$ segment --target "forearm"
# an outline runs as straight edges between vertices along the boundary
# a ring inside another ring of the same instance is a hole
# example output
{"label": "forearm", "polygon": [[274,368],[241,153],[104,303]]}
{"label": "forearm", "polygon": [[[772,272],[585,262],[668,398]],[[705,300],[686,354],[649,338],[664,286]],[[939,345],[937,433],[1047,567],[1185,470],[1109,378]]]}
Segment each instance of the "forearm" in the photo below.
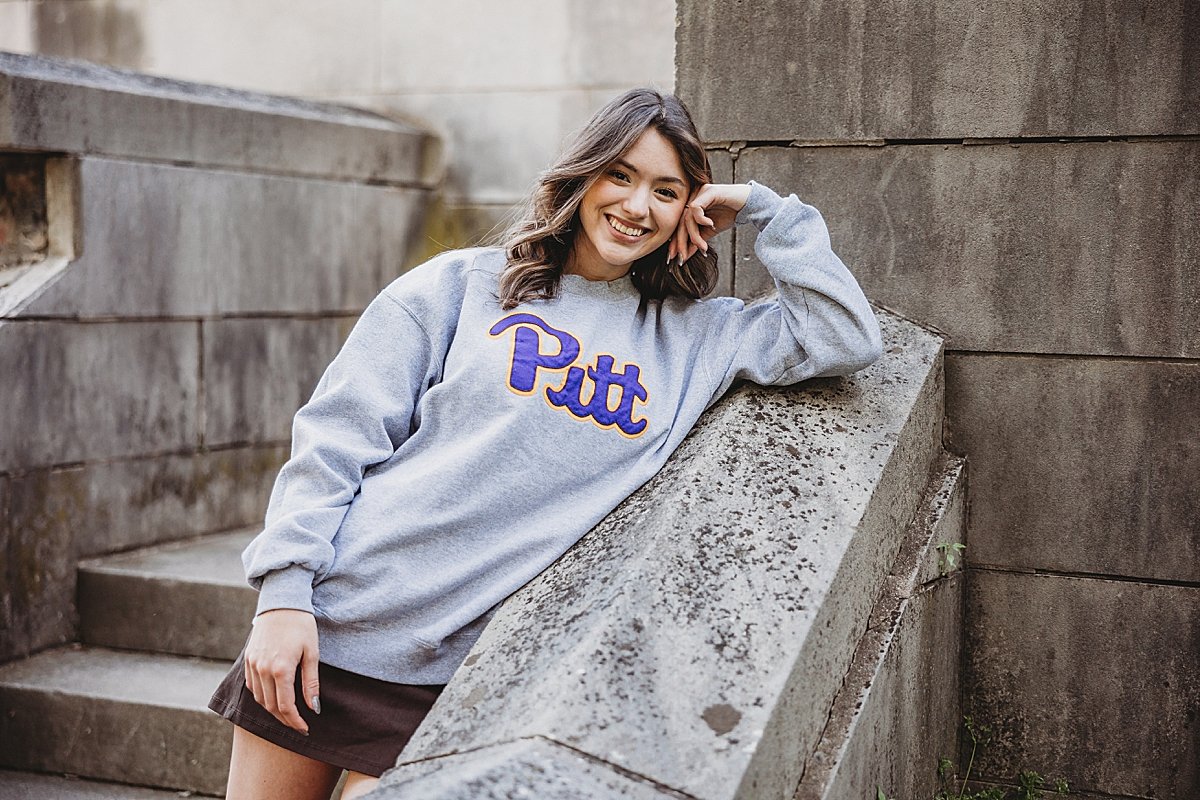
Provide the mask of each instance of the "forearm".
{"label": "forearm", "polygon": [[819,211],[792,195],[781,197],[766,186],[752,181],[751,193],[738,218],[738,222],[753,224],[759,231],[755,241],[755,253],[771,275],[777,287],[782,321],[806,356],[805,375],[848,374],[871,363],[879,357],[881,344],[878,322],[858,282],[832,249],[827,227]]}
{"label": "forearm", "polygon": [[322,376],[311,399],[295,414],[292,453],[276,479],[267,509],[264,529],[242,553],[247,581],[260,592],[257,613],[280,607],[311,611],[312,585],[322,579],[334,562],[332,542],[361,483],[365,469],[390,457],[409,435],[413,411],[431,370],[430,344],[424,331],[398,301],[381,294],[364,312],[343,347]]}

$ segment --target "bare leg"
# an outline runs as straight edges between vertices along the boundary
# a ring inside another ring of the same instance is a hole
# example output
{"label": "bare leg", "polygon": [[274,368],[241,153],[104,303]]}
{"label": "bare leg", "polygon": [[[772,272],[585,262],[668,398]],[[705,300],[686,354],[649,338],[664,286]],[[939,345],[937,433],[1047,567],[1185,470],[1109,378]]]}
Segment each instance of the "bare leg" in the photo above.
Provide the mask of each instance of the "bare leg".
{"label": "bare leg", "polygon": [[269,800],[284,797],[300,800],[328,800],[341,774],[341,768],[287,750],[252,734],[239,726],[235,725],[229,777],[226,800]]}
{"label": "bare leg", "polygon": [[342,794],[341,800],[351,800],[362,796],[374,788],[379,782],[378,778],[362,773],[354,771],[347,771],[347,775]]}

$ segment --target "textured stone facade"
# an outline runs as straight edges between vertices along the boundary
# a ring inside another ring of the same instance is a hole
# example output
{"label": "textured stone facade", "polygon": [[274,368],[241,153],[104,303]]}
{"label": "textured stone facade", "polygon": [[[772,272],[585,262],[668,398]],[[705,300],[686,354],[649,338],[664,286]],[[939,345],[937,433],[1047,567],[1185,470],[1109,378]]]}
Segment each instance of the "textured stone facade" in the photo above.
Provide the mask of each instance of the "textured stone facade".
{"label": "textured stone facade", "polygon": [[[1118,796],[1193,797],[1199,784],[1193,719],[1172,710],[1196,706],[1197,672],[1180,654],[1195,652],[1200,466],[1196,392],[1200,371],[1200,248],[1195,209],[1200,195],[1200,60],[1196,46],[1200,7],[1191,2],[1096,4],[1065,0],[1024,3],[846,3],[681,1],[677,59],[678,91],[695,109],[702,132],[740,180],[756,178],[807,199],[828,214],[834,243],[874,301],[946,333],[948,443],[971,462],[964,710],[997,732],[977,762],[978,777],[1011,782],[1021,768],[1067,778],[1074,789]],[[738,294],[755,294],[767,285],[747,243],[738,241],[730,279]],[[712,52],[738,52],[739,60],[713,59]]]}

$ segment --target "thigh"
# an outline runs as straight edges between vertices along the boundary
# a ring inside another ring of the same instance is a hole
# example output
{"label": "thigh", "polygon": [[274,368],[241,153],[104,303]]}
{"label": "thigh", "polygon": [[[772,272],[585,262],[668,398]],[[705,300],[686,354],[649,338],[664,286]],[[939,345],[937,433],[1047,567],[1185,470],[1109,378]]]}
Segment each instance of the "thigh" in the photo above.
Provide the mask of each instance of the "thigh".
{"label": "thigh", "polygon": [[341,775],[341,768],[298,754],[267,741],[235,725],[226,800],[266,800],[283,797],[299,800],[327,800]]}
{"label": "thigh", "polygon": [[379,778],[355,771],[347,771],[346,781],[341,796],[340,800],[353,800],[362,796],[375,787],[379,783]]}

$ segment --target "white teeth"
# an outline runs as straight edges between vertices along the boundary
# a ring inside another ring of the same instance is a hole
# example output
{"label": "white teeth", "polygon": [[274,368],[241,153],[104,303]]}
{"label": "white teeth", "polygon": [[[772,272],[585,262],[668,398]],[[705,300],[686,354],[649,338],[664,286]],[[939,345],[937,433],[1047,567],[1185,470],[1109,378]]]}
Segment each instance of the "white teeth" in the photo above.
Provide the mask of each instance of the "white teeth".
{"label": "white teeth", "polygon": [[645,233],[647,231],[640,229],[628,228],[611,217],[607,217],[610,226],[622,233],[631,236],[639,236]]}

